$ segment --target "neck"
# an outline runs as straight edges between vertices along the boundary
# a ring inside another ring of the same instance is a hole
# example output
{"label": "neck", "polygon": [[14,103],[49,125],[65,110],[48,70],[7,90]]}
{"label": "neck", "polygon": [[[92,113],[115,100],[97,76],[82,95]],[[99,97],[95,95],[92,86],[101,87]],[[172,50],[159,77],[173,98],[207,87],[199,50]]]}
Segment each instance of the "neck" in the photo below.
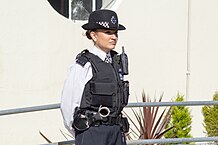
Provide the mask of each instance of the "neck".
{"label": "neck", "polygon": [[106,53],[108,53],[112,50],[106,49],[104,49],[96,45],[95,46],[95,47],[101,50]]}

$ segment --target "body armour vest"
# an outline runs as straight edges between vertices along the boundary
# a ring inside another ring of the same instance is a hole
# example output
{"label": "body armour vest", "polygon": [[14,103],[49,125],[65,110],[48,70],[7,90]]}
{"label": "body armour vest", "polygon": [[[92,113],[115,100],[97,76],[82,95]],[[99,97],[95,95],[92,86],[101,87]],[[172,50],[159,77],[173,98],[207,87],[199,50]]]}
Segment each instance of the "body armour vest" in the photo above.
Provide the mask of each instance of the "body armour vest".
{"label": "body armour vest", "polygon": [[90,62],[91,63],[93,76],[85,85],[80,106],[80,109],[82,109],[94,111],[98,111],[99,107],[106,107],[110,109],[110,116],[117,116],[121,113],[122,109],[126,106],[128,102],[129,90],[129,83],[130,82],[121,80],[120,77],[121,74],[119,74],[121,67],[120,68],[119,56],[115,51],[111,51],[112,61],[112,65],[111,63],[107,63],[103,61],[97,56],[93,54],[88,52],[88,50],[85,50],[77,56],[77,63],[78,63],[84,66],[86,62]]}

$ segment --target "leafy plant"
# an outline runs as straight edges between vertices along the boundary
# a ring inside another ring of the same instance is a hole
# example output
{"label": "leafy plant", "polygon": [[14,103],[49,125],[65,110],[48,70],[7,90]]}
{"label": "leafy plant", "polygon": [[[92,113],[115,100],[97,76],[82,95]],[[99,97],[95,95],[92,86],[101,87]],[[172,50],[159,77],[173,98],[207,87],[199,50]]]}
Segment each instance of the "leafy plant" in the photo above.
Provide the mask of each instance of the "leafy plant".
{"label": "leafy plant", "polygon": [[[204,127],[206,130],[206,134],[209,136],[218,136],[218,105],[213,105],[211,106],[204,106],[202,109],[202,111],[204,119]],[[213,100],[216,101],[218,101],[218,92],[215,92],[214,97],[213,95]]]}
{"label": "leafy plant", "polygon": [[52,143],[52,141],[45,136],[40,130],[39,133],[48,143]]}
{"label": "leafy plant", "polygon": [[[132,111],[136,120],[138,120],[136,122],[128,115],[124,111],[124,113],[128,118],[130,122],[135,128],[134,130],[132,126],[130,129],[131,130],[128,135],[127,133],[127,138],[130,139],[136,138],[139,139],[159,139],[168,131],[174,127],[170,127],[166,129],[165,128],[170,119],[170,113],[171,107],[165,108],[159,116],[158,117],[159,106],[144,106],[146,107],[141,107],[138,112],[131,108]],[[152,102],[150,98],[146,96],[144,92],[142,94],[142,101],[145,102]],[[162,94],[159,99],[158,102],[162,102],[161,101],[163,97],[163,94]],[[157,102],[155,98],[153,102]]]}
{"label": "leafy plant", "polygon": [[[191,136],[190,134],[191,130],[191,126],[192,120],[189,109],[185,106],[173,106],[172,109],[172,116],[170,122],[166,125],[169,126],[174,126],[174,128],[165,134],[165,138],[190,138]],[[177,102],[181,102],[184,101],[184,96],[179,94],[178,93],[175,101]]]}

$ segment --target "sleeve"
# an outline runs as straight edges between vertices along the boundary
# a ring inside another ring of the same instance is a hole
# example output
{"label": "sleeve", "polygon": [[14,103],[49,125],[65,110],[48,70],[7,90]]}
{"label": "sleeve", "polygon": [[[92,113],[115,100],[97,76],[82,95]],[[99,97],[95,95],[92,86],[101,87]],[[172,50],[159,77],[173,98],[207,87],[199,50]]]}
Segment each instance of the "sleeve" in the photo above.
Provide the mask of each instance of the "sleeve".
{"label": "sleeve", "polygon": [[62,92],[61,99],[61,103],[60,107],[64,123],[65,126],[68,131],[74,136],[74,131],[72,127],[73,120],[73,116],[75,108],[79,106],[82,98],[82,94],[86,83],[92,78],[92,70],[90,62],[87,62],[84,67],[80,65],[75,62],[74,64],[69,67],[67,78],[66,78]]}

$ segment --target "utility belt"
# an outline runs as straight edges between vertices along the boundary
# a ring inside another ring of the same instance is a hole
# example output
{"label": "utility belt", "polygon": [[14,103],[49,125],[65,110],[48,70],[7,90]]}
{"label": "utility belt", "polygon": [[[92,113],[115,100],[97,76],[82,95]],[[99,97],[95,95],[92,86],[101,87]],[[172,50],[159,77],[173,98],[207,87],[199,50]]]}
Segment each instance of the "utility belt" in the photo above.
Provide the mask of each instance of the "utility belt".
{"label": "utility belt", "polygon": [[79,109],[78,106],[75,110],[74,116],[74,120],[72,126],[75,130],[80,131],[84,131],[91,127],[91,126],[108,125],[119,125],[124,133],[127,133],[129,130],[129,124],[127,118],[122,116],[122,114],[116,117],[110,116],[110,112],[109,108],[100,106],[98,112],[94,111],[86,110]]}

